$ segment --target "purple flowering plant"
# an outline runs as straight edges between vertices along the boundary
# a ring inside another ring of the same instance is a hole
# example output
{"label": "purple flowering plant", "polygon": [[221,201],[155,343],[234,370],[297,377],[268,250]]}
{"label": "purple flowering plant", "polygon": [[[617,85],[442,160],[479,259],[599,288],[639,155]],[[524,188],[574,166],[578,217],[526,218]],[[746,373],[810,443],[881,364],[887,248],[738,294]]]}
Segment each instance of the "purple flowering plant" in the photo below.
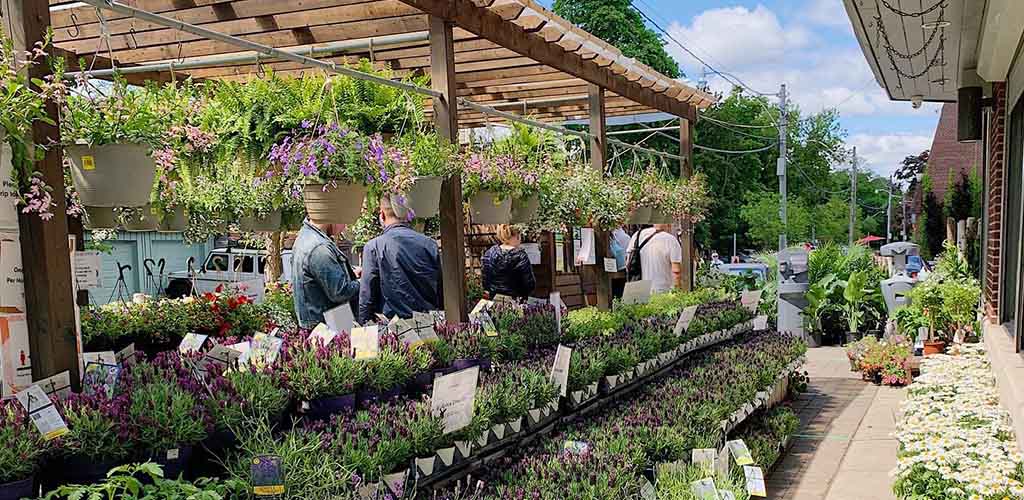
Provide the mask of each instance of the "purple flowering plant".
{"label": "purple flowering plant", "polygon": [[306,401],[352,394],[367,382],[367,374],[366,363],[353,357],[347,335],[339,335],[326,345],[315,339],[299,334],[288,338],[281,356],[281,369],[279,374],[284,384],[298,399]]}
{"label": "purple flowering plant", "polygon": [[49,443],[45,442],[36,428],[31,424],[28,416],[18,402],[11,400],[0,402],[0,484],[22,480],[30,477],[38,468],[49,449]]}
{"label": "purple flowering plant", "polygon": [[295,131],[271,147],[268,157],[272,168],[267,170],[265,175],[268,179],[280,175],[303,184],[310,183],[314,184],[345,183],[371,185],[380,180],[380,171],[375,169],[372,161],[386,156],[387,152],[382,141],[375,141],[336,123],[316,124],[310,120],[304,120]]}
{"label": "purple flowering plant", "polygon": [[58,452],[64,456],[95,463],[116,463],[131,459],[137,442],[138,434],[128,421],[128,408],[130,404],[130,397],[126,394],[120,393],[109,398],[101,388],[92,395],[83,394],[73,394],[58,405],[69,430],[68,434],[57,439],[55,445]]}

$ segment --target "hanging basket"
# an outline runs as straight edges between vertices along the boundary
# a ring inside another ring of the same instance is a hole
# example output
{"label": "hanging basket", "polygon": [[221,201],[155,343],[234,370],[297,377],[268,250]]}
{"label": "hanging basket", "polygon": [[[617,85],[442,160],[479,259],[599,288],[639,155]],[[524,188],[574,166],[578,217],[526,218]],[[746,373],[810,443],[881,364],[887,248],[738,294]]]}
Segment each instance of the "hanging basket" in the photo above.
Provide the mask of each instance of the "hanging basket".
{"label": "hanging basket", "polygon": [[244,232],[272,232],[279,231],[282,226],[282,214],[281,210],[273,210],[263,217],[253,216],[247,216],[240,218],[239,225],[240,230]]}
{"label": "hanging basket", "polygon": [[304,201],[308,216],[314,223],[325,224],[352,224],[358,219],[361,213],[367,191],[367,187],[360,184],[334,183],[336,184],[305,184],[304,189]]}
{"label": "hanging basket", "polygon": [[149,203],[155,175],[155,163],[149,154],[149,147],[139,144],[110,144],[96,147],[80,146],[70,146],[65,149],[71,162],[71,177],[83,205],[98,207],[139,207]]}
{"label": "hanging basket", "polygon": [[397,216],[400,220],[410,220],[414,218],[428,218],[438,215],[440,195],[443,181],[443,177],[435,176],[414,177],[413,183],[408,193],[402,195],[396,194],[391,194],[392,204]]}
{"label": "hanging basket", "polygon": [[84,206],[86,214],[85,227],[89,229],[114,229],[118,227],[118,223],[116,215],[112,207],[104,207]]}
{"label": "hanging basket", "polygon": [[651,209],[650,223],[655,224],[669,224],[673,223],[672,216],[666,213],[659,209]]}
{"label": "hanging basket", "polygon": [[476,224],[506,224],[510,222],[512,199],[507,197],[499,201],[497,194],[489,191],[480,191],[470,199],[471,208],[472,222]]}
{"label": "hanging basket", "polygon": [[518,198],[512,200],[511,215],[510,221],[513,223],[528,223],[534,218],[540,207],[540,201],[538,195],[533,195],[522,199]]}
{"label": "hanging basket", "polygon": [[651,222],[652,211],[651,207],[642,206],[636,208],[630,212],[626,222],[628,224],[647,224]]}
{"label": "hanging basket", "polygon": [[152,211],[152,206],[148,204],[137,210],[130,211],[130,215],[126,220],[124,226],[125,230],[135,232],[156,231],[159,227],[159,219]]}
{"label": "hanging basket", "polygon": [[172,212],[165,214],[163,218],[160,221],[157,229],[161,232],[184,232],[187,228],[188,220],[183,206],[176,206]]}

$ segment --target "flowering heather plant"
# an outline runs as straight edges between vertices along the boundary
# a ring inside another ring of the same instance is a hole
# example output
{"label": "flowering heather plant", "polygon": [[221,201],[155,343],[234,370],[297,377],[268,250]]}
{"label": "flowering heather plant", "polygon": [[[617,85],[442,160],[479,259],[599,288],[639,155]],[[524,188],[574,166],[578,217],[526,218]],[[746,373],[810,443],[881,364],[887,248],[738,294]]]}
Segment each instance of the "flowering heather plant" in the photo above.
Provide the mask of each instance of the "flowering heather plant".
{"label": "flowering heather plant", "polygon": [[101,393],[92,395],[74,394],[60,404],[60,410],[69,430],[68,434],[59,438],[56,444],[60,454],[99,463],[122,462],[132,457],[136,442],[137,434],[127,421],[129,402],[128,394],[120,394],[110,397]]}
{"label": "flowering heather plant", "polygon": [[309,337],[288,338],[281,357],[281,375],[285,385],[298,399],[307,401],[352,394],[367,381],[367,370],[364,362],[355,360],[352,355],[348,336],[338,335],[327,346]]}
{"label": "flowering heather plant", "polygon": [[900,442],[896,468],[890,473],[895,479],[893,490],[898,498],[940,498],[952,500],[995,500],[1024,497],[1024,461],[1016,443],[1010,416],[999,404],[999,391],[983,346],[979,344],[965,344],[949,355],[936,355],[925,358],[922,364],[922,374],[907,389],[907,398],[901,405],[900,417],[894,437]]}
{"label": "flowering heather plant", "polygon": [[440,341],[434,347],[436,356],[441,366],[449,366],[457,359],[478,359],[485,353],[486,343],[482,340],[483,334],[476,325],[460,323],[462,324],[448,324],[440,325],[436,328]]}
{"label": "flowering heather plant", "polygon": [[29,418],[22,407],[13,399],[0,403],[0,484],[26,479],[34,474],[48,449],[48,444],[44,442],[41,435],[30,422]]}
{"label": "flowering heather plant", "polygon": [[205,410],[193,394],[183,388],[173,381],[162,380],[139,385],[132,389],[126,417],[137,437],[139,445],[147,452],[157,452],[197,443],[205,438],[207,434],[206,429]]}
{"label": "flowering heather plant", "polygon": [[301,127],[272,147],[268,156],[273,168],[267,172],[266,176],[282,175],[290,179],[297,179],[302,183],[326,184],[337,182],[368,185],[380,180],[379,171],[375,169],[374,160],[386,157],[387,153],[381,138],[369,139],[361,136],[356,132],[334,123],[317,125],[308,120],[301,123]]}

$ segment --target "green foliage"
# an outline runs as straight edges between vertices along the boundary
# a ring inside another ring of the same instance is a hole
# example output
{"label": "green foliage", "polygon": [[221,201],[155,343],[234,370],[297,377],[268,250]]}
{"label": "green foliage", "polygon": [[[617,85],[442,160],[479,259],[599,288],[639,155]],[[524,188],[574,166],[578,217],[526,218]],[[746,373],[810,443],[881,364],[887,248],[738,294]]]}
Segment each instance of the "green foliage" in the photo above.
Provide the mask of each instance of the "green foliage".
{"label": "green foliage", "polygon": [[155,453],[197,443],[206,437],[205,423],[194,415],[198,403],[195,396],[181,388],[175,381],[163,380],[154,380],[133,389],[127,417],[138,434],[137,439],[146,452]]}
{"label": "green foliage", "polygon": [[254,431],[241,440],[239,451],[229,458],[229,473],[231,478],[246,485],[245,491],[252,491],[250,469],[253,457],[263,455],[275,455],[281,458],[285,484],[285,494],[278,498],[284,500],[302,500],[316,498],[347,498],[351,493],[351,483],[352,469],[338,457],[331,453],[324,453],[323,448],[326,434],[312,431],[297,431],[285,433],[276,438],[267,424],[260,424]]}
{"label": "green foliage", "polygon": [[[780,196],[775,192],[761,192],[748,193],[746,201],[739,210],[742,221],[748,226],[747,234],[753,244],[759,248],[771,248],[778,245],[779,236],[783,231],[783,226],[779,214]],[[791,198],[787,203],[787,224],[785,231],[790,241],[802,241],[810,239],[811,212],[800,198]]]}
{"label": "green foliage", "polygon": [[159,144],[172,110],[161,97],[159,87],[155,84],[142,88],[130,87],[123,77],[116,75],[108,94],[93,97],[72,93],[67,96],[66,110],[61,119],[61,137],[70,144],[79,142],[94,146],[123,143],[134,143],[155,146]]}
{"label": "green foliage", "polygon": [[90,485],[66,485],[49,492],[43,500],[100,500],[109,499],[130,500],[226,500],[236,498],[246,494],[245,484],[238,480],[219,481],[215,479],[201,478],[193,482],[182,480],[172,480],[164,478],[164,472],[160,466],[151,462],[121,466],[110,470],[107,477],[102,483]]}
{"label": "green foliage", "polygon": [[643,19],[628,0],[555,0],[553,7],[554,12],[590,33],[618,48],[625,56],[632,57],[671,78],[678,78],[681,74],[677,63],[664,49],[665,44],[660,35],[647,27]]}
{"label": "green foliage", "polygon": [[49,447],[40,434],[30,422],[29,417],[17,403],[8,401],[0,405],[0,484],[22,480],[32,476],[40,465],[44,456]]}

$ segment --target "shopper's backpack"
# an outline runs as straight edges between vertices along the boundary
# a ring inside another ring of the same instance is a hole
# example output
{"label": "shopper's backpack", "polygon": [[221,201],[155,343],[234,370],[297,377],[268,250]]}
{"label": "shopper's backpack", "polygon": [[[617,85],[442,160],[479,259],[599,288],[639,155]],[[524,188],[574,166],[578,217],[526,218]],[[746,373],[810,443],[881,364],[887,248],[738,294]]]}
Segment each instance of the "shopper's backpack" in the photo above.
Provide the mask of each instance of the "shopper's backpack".
{"label": "shopper's backpack", "polygon": [[627,257],[626,268],[626,276],[628,281],[633,281],[642,279],[641,251],[650,240],[661,231],[656,229],[655,231],[641,242],[640,235],[642,231],[637,233],[637,238],[634,243],[634,247]]}

